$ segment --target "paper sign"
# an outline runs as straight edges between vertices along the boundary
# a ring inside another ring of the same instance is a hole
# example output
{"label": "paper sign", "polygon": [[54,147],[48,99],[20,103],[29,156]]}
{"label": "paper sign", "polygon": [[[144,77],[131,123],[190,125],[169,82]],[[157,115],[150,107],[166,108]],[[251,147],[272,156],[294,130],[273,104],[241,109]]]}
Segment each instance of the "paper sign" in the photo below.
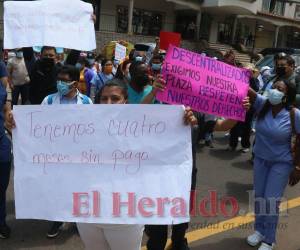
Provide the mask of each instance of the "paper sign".
{"label": "paper sign", "polygon": [[11,49],[23,47],[42,46],[51,46],[90,51],[96,49],[96,43],[94,25],[92,18],[93,9],[92,5],[78,0],[62,0],[58,1],[48,0],[44,0],[40,1],[4,1],[4,49]]}
{"label": "paper sign", "polygon": [[180,33],[170,32],[161,31],[160,34],[160,49],[165,50],[167,50],[170,44],[171,45],[179,47],[181,42],[181,35]]}
{"label": "paper sign", "polygon": [[237,120],[244,121],[246,112],[242,105],[243,99],[247,96],[249,85],[250,71],[240,68],[234,67],[209,57],[205,56],[172,46],[170,46],[163,67],[163,76],[166,81],[167,87],[166,91],[158,93],[157,98],[160,101],[172,104],[183,104],[192,108],[193,110],[222,117],[229,118]]}
{"label": "paper sign", "polygon": [[118,60],[119,62],[123,61],[126,57],[126,47],[118,43],[116,43],[115,52],[115,60]]}
{"label": "paper sign", "polygon": [[14,175],[16,214],[17,219],[40,219],[58,221],[117,224],[176,224],[189,221],[189,208],[192,165],[191,138],[191,128],[183,124],[183,117],[184,111],[182,106],[157,105],[42,105],[40,106],[14,106],[14,113],[16,128],[13,132],[15,177]]}

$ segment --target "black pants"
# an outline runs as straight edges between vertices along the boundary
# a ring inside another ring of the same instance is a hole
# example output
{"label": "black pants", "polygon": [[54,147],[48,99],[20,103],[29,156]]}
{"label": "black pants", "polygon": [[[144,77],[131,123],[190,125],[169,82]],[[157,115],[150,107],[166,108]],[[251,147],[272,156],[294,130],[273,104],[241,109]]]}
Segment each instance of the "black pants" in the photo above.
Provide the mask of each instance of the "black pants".
{"label": "black pants", "polygon": [[6,192],[9,182],[10,175],[11,163],[9,162],[0,162],[0,226],[5,224],[6,212]]}
{"label": "black pants", "polygon": [[[166,245],[168,234],[168,226],[166,225],[148,225],[147,228],[149,239],[147,243],[147,249],[150,250],[164,250]],[[181,242],[185,237],[186,230],[188,229],[188,223],[184,223],[172,226],[172,238],[171,236],[173,248],[175,250],[174,247],[176,248],[176,245],[180,244]]]}
{"label": "black pants", "polygon": [[[168,225],[146,225],[145,231],[147,232],[149,239],[147,243],[147,250],[164,250],[166,245],[168,234]],[[179,245],[185,238],[185,233],[188,228],[189,224],[187,223],[181,223],[183,224],[173,225],[172,228],[172,234],[171,238],[173,247],[173,250],[176,250],[176,245]],[[193,160],[192,179],[191,190],[195,190],[196,186],[197,171],[196,160],[196,147],[198,139],[198,128],[192,130],[192,148]]]}
{"label": "black pants", "polygon": [[21,93],[21,95],[22,105],[26,104],[29,100],[29,84],[23,84],[25,85],[15,86],[14,85],[14,89],[12,91],[12,105],[17,105],[18,103],[19,97]]}
{"label": "black pants", "polygon": [[238,143],[238,137],[241,137],[241,144],[243,148],[250,148],[251,144],[250,140],[251,132],[251,127],[254,113],[251,110],[247,112],[245,122],[238,122],[230,131],[230,141],[229,143],[230,147],[235,148],[237,147]]}

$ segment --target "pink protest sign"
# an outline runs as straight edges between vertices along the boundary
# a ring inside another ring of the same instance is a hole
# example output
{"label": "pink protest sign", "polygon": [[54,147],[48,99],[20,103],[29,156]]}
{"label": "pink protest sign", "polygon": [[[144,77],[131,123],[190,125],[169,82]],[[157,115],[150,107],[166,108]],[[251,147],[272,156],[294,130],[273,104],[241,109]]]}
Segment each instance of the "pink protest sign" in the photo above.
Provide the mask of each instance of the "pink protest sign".
{"label": "pink protest sign", "polygon": [[218,116],[237,120],[244,121],[246,112],[242,105],[242,101],[247,95],[249,85],[250,71],[240,68],[234,67],[209,57],[203,56],[199,54],[170,45],[163,67],[163,76],[166,81],[166,91],[158,93],[157,98],[160,101],[172,104],[183,104],[192,108],[193,110]]}

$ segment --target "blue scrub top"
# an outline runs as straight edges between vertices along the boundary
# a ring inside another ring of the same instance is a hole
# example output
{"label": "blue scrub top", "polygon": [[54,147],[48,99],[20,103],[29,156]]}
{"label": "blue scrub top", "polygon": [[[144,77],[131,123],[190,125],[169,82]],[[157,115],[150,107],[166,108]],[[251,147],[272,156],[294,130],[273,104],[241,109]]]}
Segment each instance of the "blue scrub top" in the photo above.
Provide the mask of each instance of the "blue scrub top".
{"label": "blue scrub top", "polygon": [[128,103],[131,104],[140,104],[143,100],[152,90],[152,86],[148,85],[146,86],[142,92],[136,92],[128,83]]}
{"label": "blue scrub top", "polygon": [[[291,144],[292,128],[290,116],[290,111],[283,109],[277,114],[275,118],[273,117],[271,109],[267,113],[264,118],[257,120],[256,125],[256,136],[254,148],[254,152],[255,156],[265,160],[271,161],[284,162],[289,162],[293,160],[291,152]],[[257,95],[254,107],[257,113],[259,113],[263,107],[266,102],[267,98],[261,95]],[[296,132],[300,134],[300,110],[297,109],[295,116],[295,126]]]}

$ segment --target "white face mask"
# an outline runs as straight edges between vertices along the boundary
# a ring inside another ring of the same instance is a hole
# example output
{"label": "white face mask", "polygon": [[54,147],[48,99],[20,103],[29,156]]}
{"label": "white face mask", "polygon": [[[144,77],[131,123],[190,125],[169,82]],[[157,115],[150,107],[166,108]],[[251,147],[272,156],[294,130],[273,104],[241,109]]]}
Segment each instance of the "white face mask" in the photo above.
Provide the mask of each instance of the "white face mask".
{"label": "white face mask", "polygon": [[277,105],[281,103],[282,103],[282,101],[285,95],[284,94],[284,93],[276,89],[270,89],[267,96],[269,101],[272,105]]}

